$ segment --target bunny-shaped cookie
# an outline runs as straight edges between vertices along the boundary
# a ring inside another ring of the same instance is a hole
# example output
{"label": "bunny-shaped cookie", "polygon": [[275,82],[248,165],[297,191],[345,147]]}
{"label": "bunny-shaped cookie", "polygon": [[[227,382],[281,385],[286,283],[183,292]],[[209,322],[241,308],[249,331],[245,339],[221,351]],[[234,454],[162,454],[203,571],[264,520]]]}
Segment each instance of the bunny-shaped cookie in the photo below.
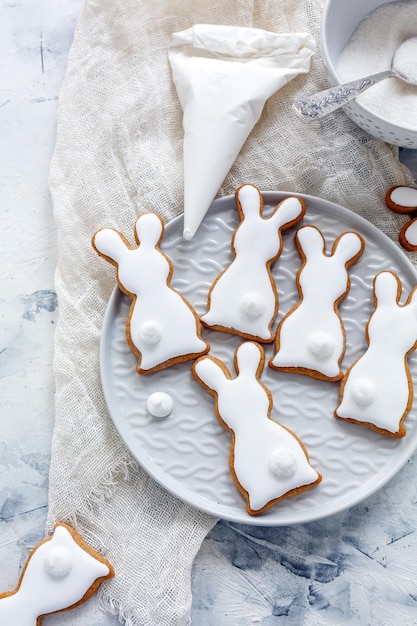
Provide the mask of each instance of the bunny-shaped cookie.
{"label": "bunny-shaped cookie", "polygon": [[417,347],[417,286],[411,291],[405,304],[399,305],[402,287],[399,277],[389,270],[378,273],[374,280],[374,295],[375,309],[367,325],[366,332],[368,347],[365,353],[349,368],[341,382],[339,407],[335,411],[336,416],[368,427],[391,437],[402,437],[407,433],[403,423],[411,407],[414,395],[407,357]]}
{"label": "bunny-shaped cookie", "polygon": [[237,375],[234,379],[223,362],[216,358],[209,356],[200,357],[193,365],[193,373],[198,382],[215,398],[215,411],[220,422],[232,435],[230,454],[230,468],[234,482],[246,500],[248,513],[253,514],[261,513],[282,499],[302,492],[317,485],[322,476],[311,467],[305,447],[295,434],[275,421],[270,417],[273,401],[271,393],[259,380],[263,370],[265,358],[263,348],[257,343],[247,342],[240,345],[235,352],[235,368]]}
{"label": "bunny-shaped cookie", "polygon": [[296,235],[296,244],[302,259],[302,264],[297,276],[297,284],[300,300],[284,317],[278,326],[276,338],[276,354],[268,364],[274,369],[306,374],[312,377],[337,382],[343,375],[340,366],[345,350],[345,335],[343,323],[337,305],[348,293],[350,286],[348,268],[363,254],[364,242],[361,236],[353,232],[347,232],[337,237],[330,255],[326,255],[325,240],[319,229],[314,226],[309,225],[300,228]]}
{"label": "bunny-shaped cookie", "polygon": [[255,186],[246,184],[236,190],[236,202],[241,221],[232,238],[233,261],[217,278],[211,286],[208,297],[208,312],[200,318],[203,324],[212,329],[239,335],[247,339],[253,339],[263,343],[273,341],[273,334],[271,327],[278,311],[278,299],[276,287],[270,269],[271,265],[282,252],[282,239],[281,232],[301,220],[305,212],[305,206],[302,200],[295,197],[290,197],[282,201],[268,218],[263,217],[263,199],[261,193]]}
{"label": "bunny-shaped cookie", "polygon": [[120,289],[133,300],[126,325],[127,342],[138,360],[137,372],[141,374],[157,371],[180,362],[193,359],[207,352],[210,347],[201,338],[201,330],[197,314],[189,302],[169,285],[174,270],[169,259],[158,247],[163,236],[164,226],[162,219],[155,213],[146,213],[139,217],[135,225],[135,239],[138,247],[131,247],[128,241],[120,232],[109,228],[100,230],[93,235],[92,244],[96,251],[117,268],[117,279]]}
{"label": "bunny-shaped cookie", "polygon": [[87,545],[76,531],[65,524],[56,524],[53,535],[40,543],[33,549],[23,570],[18,586],[14,591],[0,594],[0,625],[5,626],[39,626],[44,615],[69,609],[79,605],[94,593],[103,580],[113,576],[114,572],[109,562]]}

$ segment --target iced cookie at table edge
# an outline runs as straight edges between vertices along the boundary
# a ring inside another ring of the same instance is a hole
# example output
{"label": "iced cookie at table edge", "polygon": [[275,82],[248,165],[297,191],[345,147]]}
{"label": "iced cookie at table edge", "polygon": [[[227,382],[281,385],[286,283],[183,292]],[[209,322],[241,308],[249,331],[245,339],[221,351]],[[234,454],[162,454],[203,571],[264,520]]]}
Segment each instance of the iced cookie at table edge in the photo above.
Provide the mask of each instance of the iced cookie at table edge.
{"label": "iced cookie at table edge", "polygon": [[114,576],[114,571],[110,563],[102,556],[88,545],[74,529],[63,523],[57,523],[52,535],[36,545],[30,553],[22,572],[16,590],[0,593],[0,624],[10,626],[40,626],[43,616],[75,608],[90,598],[104,580]]}
{"label": "iced cookie at table edge", "polygon": [[374,282],[374,310],[366,327],[367,350],[350,366],[341,382],[339,406],[335,411],[335,416],[346,421],[366,426],[384,435],[394,438],[405,437],[406,431],[404,421],[411,408],[414,396],[413,385],[407,359],[410,353],[416,349],[417,343],[417,286],[411,290],[404,305],[400,304],[402,285],[398,276],[392,271],[383,271],[376,275]]}
{"label": "iced cookie at table edge", "polygon": [[[394,186],[387,190],[385,198],[385,202],[388,208],[394,212],[401,214],[409,214],[417,212],[417,188],[405,186]],[[414,217],[404,224],[399,233],[399,241],[403,248],[409,251],[413,252],[417,251],[417,217]]]}
{"label": "iced cookie at table edge", "polygon": [[201,339],[201,329],[198,317],[193,307],[180,293],[172,288],[170,284],[173,268],[171,261],[161,250],[159,246],[164,234],[164,222],[156,213],[145,213],[137,219],[135,226],[135,239],[137,246],[133,248],[121,232],[111,228],[101,229],[93,235],[92,244],[97,253],[116,267],[117,282],[122,292],[132,299],[126,324],[126,335],[128,344],[138,360],[137,370],[140,375],[158,371],[175,364],[194,359],[208,352],[209,345]]}
{"label": "iced cookie at table edge", "polygon": [[278,311],[278,294],[271,270],[271,266],[280,256],[283,246],[281,231],[289,228],[300,221],[305,213],[305,204],[300,198],[290,196],[281,201],[275,208],[269,217],[263,217],[263,196],[255,185],[245,184],[238,188],[235,195],[240,222],[233,235],[231,243],[233,260],[214,281],[209,290],[208,297],[207,313],[201,317],[201,321],[206,327],[219,331],[239,335],[246,339],[262,342],[272,342],[274,337],[272,327]]}
{"label": "iced cookie at table edge", "polygon": [[326,254],[326,243],[322,233],[315,225],[307,225],[298,229],[295,239],[302,263],[296,277],[296,284],[300,299],[281,320],[278,326],[276,336],[276,355],[268,362],[272,369],[307,375],[317,379],[336,381],[343,377],[340,365],[344,355],[346,338],[343,321],[337,306],[348,294],[350,287],[349,267],[361,257],[365,246],[363,238],[357,232],[346,232],[338,236],[334,242],[331,254]]}
{"label": "iced cookie at table edge", "polygon": [[246,501],[247,512],[252,515],[263,513],[283,499],[297,495],[319,484],[322,477],[310,464],[305,446],[295,434],[272,418],[273,399],[270,391],[260,380],[265,361],[265,355],[262,346],[253,342],[245,342],[235,350],[234,363],[237,376],[233,379],[228,369],[222,361],[209,355],[201,357],[193,363],[192,370],[194,376],[204,389],[214,397],[215,405],[215,413],[220,423],[231,435],[229,466],[234,483]]}
{"label": "iced cookie at table edge", "polygon": [[389,209],[395,212],[403,214],[408,214],[417,211],[417,188],[397,185],[389,188],[385,196],[385,203]]}
{"label": "iced cookie at table edge", "polygon": [[403,248],[411,252],[417,251],[417,216],[407,222],[400,231],[399,236],[399,241]]}

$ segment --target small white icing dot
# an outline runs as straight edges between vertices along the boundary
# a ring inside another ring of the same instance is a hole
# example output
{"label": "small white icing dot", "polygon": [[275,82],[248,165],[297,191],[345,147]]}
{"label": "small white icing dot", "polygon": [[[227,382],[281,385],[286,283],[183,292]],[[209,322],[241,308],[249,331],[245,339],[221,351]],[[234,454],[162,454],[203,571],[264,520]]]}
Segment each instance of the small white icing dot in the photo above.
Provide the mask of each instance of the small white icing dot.
{"label": "small white icing dot", "polygon": [[71,572],[73,565],[73,559],[71,551],[64,547],[53,546],[48,550],[44,558],[44,565],[47,572],[54,578],[62,578],[66,576]]}
{"label": "small white icing dot", "polygon": [[243,296],[240,301],[240,306],[242,311],[249,317],[254,319],[260,317],[264,313],[266,304],[265,299],[259,294],[254,292],[250,292]]}
{"label": "small white icing dot", "polygon": [[375,399],[375,384],[371,380],[362,378],[364,379],[359,379],[353,383],[351,392],[353,400],[360,406],[366,406],[372,403]]}
{"label": "small white icing dot", "polygon": [[268,461],[268,466],[271,472],[279,478],[289,478],[294,474],[297,468],[297,463],[295,455],[290,449],[284,448],[276,448],[270,455]]}
{"label": "small white icing dot", "polygon": [[148,397],[147,404],[147,409],[150,414],[155,417],[166,417],[172,413],[173,407],[173,401],[172,397],[168,394],[164,392],[155,392]]}
{"label": "small white icing dot", "polygon": [[162,329],[159,323],[153,320],[149,320],[142,324],[139,330],[139,336],[144,343],[152,345],[157,343],[161,340],[162,336]]}
{"label": "small white icing dot", "polygon": [[335,349],[335,342],[333,337],[328,334],[324,332],[317,332],[312,334],[311,334],[308,340],[308,348],[313,355],[320,360],[327,360],[333,353]]}

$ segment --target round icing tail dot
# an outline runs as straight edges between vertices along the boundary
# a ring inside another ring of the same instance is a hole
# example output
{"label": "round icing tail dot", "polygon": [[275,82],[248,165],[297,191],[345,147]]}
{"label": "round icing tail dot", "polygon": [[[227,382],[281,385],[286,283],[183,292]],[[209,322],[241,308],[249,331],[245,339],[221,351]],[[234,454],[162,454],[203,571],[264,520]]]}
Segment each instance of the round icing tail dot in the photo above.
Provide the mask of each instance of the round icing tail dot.
{"label": "round icing tail dot", "polygon": [[240,300],[240,307],[243,312],[250,318],[254,319],[260,317],[264,313],[266,305],[265,299],[259,294],[255,292],[251,292],[244,295]]}
{"label": "round icing tail dot", "polygon": [[334,338],[330,335],[324,332],[316,332],[311,334],[308,340],[308,348],[313,355],[320,360],[327,360],[333,353],[335,349],[335,343]]}
{"label": "round icing tail dot", "polygon": [[139,336],[143,342],[150,345],[158,343],[162,337],[162,329],[159,323],[153,320],[149,320],[142,324],[139,330]]}
{"label": "round icing tail dot", "polygon": [[168,394],[164,392],[155,392],[148,397],[147,404],[147,409],[150,414],[155,417],[166,417],[172,413],[173,407],[173,401],[172,397]]}
{"label": "round icing tail dot", "polygon": [[286,448],[276,448],[270,455],[268,461],[268,467],[273,474],[279,478],[289,478],[295,474],[297,467],[297,463],[296,458],[293,452]]}
{"label": "round icing tail dot", "polygon": [[356,380],[352,386],[352,397],[356,404],[362,406],[366,406],[371,404],[375,399],[375,384],[369,379],[364,378]]}
{"label": "round icing tail dot", "polygon": [[73,565],[73,558],[70,550],[62,546],[54,546],[49,549],[44,558],[44,566],[47,572],[54,578],[62,578],[66,576],[71,572]]}

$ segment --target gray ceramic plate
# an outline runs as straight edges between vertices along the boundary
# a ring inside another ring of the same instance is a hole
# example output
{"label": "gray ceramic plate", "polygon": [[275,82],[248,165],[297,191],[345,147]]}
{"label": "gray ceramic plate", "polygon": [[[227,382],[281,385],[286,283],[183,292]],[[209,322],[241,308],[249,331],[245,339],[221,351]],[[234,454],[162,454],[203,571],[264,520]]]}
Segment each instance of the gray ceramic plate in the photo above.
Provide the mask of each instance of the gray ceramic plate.
{"label": "gray ceramic plate", "polygon": [[[122,439],[138,463],[159,483],[182,500],[214,516],[241,523],[270,526],[308,522],[340,511],[358,503],[381,487],[396,474],[417,448],[416,402],[406,420],[407,436],[399,441],[385,437],[366,428],[335,419],[332,414],[338,402],[339,384],[315,380],[305,376],[273,371],[266,366],[261,380],[271,390],[274,400],[273,417],[296,433],[307,447],[312,465],[324,476],[319,486],[300,495],[283,501],[261,516],[251,516],[246,512],[245,503],[231,479],[228,464],[230,436],[219,424],[214,413],[213,400],[192,377],[190,363],[174,366],[162,372],[141,376],[136,373],[136,360],[126,344],[125,327],[130,301],[116,287],[110,299],[104,321],[101,345],[101,373],[103,389],[111,417]],[[394,270],[402,279],[405,297],[417,281],[417,275],[411,263],[396,245],[368,222],[340,206],[315,198],[301,195],[308,207],[302,224],[314,224],[322,230],[330,250],[335,238],[345,230],[353,230],[364,236],[366,247],[363,256],[350,270],[351,290],[339,308],[346,328],[347,347],[342,369],[347,368],[365,349],[365,325],[373,309],[372,282],[375,274],[384,269]],[[206,310],[207,292],[212,281],[231,260],[230,240],[238,221],[234,197],[225,197],[214,202],[194,239],[186,242],[182,236],[182,218],[173,219],[167,226],[161,247],[172,260],[174,267],[172,285],[190,301],[201,316]],[[301,261],[294,245],[295,227],[283,233],[284,249],[273,270],[280,298],[278,321],[298,299],[295,287],[295,276]],[[241,340],[237,337],[204,329],[203,336],[211,344],[211,354],[222,359],[233,372],[232,360],[235,349]],[[174,410],[168,418],[155,418],[148,414],[146,404],[148,396],[155,391],[165,391],[174,398]],[[283,192],[264,192],[265,215],[289,193]],[[409,361],[414,382],[417,382],[417,356],[412,354]],[[266,361],[272,354],[274,345],[266,346]]]}

